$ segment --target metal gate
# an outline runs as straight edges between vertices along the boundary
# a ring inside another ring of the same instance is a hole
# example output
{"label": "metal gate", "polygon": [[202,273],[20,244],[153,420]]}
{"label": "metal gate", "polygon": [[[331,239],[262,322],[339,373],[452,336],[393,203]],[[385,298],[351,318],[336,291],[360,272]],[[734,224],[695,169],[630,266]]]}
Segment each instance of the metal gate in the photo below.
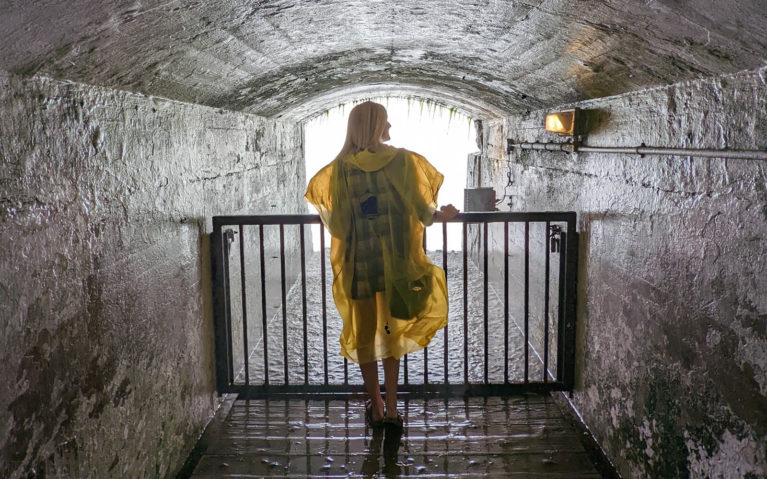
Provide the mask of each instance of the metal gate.
{"label": "metal gate", "polygon": [[[488,213],[462,213],[448,222],[438,222],[427,229],[424,238],[441,233],[443,248],[427,251],[434,262],[446,271],[451,299],[448,326],[439,332],[428,348],[405,356],[401,368],[400,391],[413,396],[434,395],[499,395],[525,391],[566,390],[573,389],[578,238],[575,212],[546,212],[528,213],[496,212]],[[337,331],[340,327],[332,302],[325,232],[318,215],[214,216],[211,246],[217,392],[238,394],[242,397],[354,393],[364,390],[355,368],[337,354]],[[460,238],[460,250],[448,252],[448,238]],[[307,232],[312,224],[320,231],[314,243]]]}

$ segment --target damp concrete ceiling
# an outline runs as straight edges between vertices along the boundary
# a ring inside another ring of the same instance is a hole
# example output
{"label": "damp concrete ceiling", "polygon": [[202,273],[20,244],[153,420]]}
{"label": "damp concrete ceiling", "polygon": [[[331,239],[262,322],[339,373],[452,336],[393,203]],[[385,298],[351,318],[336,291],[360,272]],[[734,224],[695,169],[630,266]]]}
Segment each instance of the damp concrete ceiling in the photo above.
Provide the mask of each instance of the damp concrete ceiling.
{"label": "damp concrete ceiling", "polygon": [[571,101],[606,96],[682,80],[761,67],[767,64],[767,0],[660,0],[565,1],[561,0],[411,1],[378,0],[272,1],[243,0],[151,1],[77,0],[0,0],[0,69],[24,75],[37,74],[284,119],[301,120],[345,100],[388,93],[435,99],[458,107],[476,117],[491,117],[507,113],[554,106]]}

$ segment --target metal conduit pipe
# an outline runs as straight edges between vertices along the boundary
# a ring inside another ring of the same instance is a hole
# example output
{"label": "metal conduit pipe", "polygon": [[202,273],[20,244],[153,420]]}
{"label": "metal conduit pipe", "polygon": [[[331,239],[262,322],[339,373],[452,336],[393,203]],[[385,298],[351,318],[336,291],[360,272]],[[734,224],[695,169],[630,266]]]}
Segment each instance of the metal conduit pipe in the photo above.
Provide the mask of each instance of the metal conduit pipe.
{"label": "metal conduit pipe", "polygon": [[526,142],[516,143],[508,141],[508,153],[514,148],[533,150],[577,152],[608,153],[646,155],[665,155],[739,159],[758,160],[767,160],[767,151],[753,150],[700,149],[680,148],[663,148],[642,146],[634,147],[601,147],[580,145],[576,143],[532,143]]}

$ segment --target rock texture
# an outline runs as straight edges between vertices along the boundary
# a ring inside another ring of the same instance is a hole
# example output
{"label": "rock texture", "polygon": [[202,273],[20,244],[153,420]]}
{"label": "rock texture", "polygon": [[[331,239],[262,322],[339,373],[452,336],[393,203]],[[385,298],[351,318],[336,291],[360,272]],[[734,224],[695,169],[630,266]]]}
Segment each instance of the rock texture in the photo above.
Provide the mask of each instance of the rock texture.
{"label": "rock texture", "polygon": [[207,227],[212,214],[305,211],[300,199],[304,183],[300,122],[341,102],[389,93],[438,100],[483,119],[481,169],[472,178],[503,190],[510,167],[513,210],[569,209],[580,213],[582,231],[577,389],[573,402],[621,470],[629,477],[733,477],[764,476],[767,411],[765,165],[742,160],[522,153],[506,166],[504,138],[550,140],[540,127],[545,110],[574,102],[603,112],[588,141],[593,144],[766,148],[767,131],[765,73],[767,11],[763,1],[633,0],[502,0],[394,2],[381,0],[267,1],[10,0],[0,3],[0,72],[0,133],[0,415],[0,476],[155,477],[172,476],[214,406]]}
{"label": "rock texture", "polygon": [[482,117],[540,108],[576,100],[613,95],[646,87],[763,66],[767,41],[764,33],[767,16],[763,0],[722,3],[709,0],[659,1],[536,0],[528,2],[505,0],[391,2],[382,0],[331,0],[308,2],[294,0],[198,2],[113,0],[34,0],[5,2],[0,20],[0,68],[24,75],[35,73],[263,115],[301,118],[337,104],[339,98],[396,92],[443,100]]}
{"label": "rock texture", "polygon": [[208,108],[43,78],[27,80],[0,75],[0,269],[0,455],[0,477],[148,478],[172,476],[179,468],[217,404],[214,378],[208,234],[211,215],[267,213],[279,206],[282,212],[306,212],[301,197],[304,183],[301,126]]}
{"label": "rock texture", "polygon": [[[624,477],[696,477],[767,477],[767,247],[767,170],[763,161],[598,154],[523,151],[507,158],[503,150],[506,137],[521,141],[564,141],[542,130],[545,111],[540,110],[484,125],[484,150],[481,182],[503,192],[510,168],[513,185],[508,188],[514,210],[575,210],[579,213],[580,248],[577,365],[576,389],[572,402]],[[650,146],[749,149],[767,149],[767,70],[762,70],[679,84],[576,104],[597,113],[599,120],[586,140],[591,146]]]}

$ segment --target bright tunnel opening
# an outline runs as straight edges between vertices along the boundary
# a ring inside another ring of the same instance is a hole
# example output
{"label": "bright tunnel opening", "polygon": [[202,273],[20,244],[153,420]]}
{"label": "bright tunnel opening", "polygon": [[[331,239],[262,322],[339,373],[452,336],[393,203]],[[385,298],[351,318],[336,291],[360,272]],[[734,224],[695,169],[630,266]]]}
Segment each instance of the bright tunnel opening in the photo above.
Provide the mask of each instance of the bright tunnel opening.
{"label": "bright tunnel opening", "polygon": [[[389,145],[406,148],[422,155],[446,177],[437,198],[440,206],[451,203],[459,209],[463,209],[463,191],[466,186],[468,155],[478,151],[475,128],[471,117],[457,110],[432,101],[397,97],[371,98],[386,107],[391,125]],[[307,121],[304,126],[304,139],[307,182],[324,166],[333,160],[343,146],[349,112],[357,104],[365,99],[337,106]],[[448,224],[448,251],[461,250],[461,224]],[[427,228],[427,250],[442,250],[442,232],[436,227]],[[318,251],[320,246],[319,225],[312,226],[312,242],[314,250]],[[330,236],[326,233],[326,247],[330,247]]]}

